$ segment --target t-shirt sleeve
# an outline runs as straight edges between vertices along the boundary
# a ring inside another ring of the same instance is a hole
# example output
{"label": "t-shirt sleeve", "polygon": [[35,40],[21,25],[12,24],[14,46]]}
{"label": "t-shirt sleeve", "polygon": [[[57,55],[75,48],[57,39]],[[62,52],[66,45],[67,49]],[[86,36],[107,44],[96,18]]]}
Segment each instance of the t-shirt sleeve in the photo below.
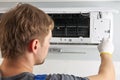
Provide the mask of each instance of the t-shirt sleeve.
{"label": "t-shirt sleeve", "polygon": [[49,76],[45,79],[48,80],[90,80],[86,77],[78,77],[73,75],[61,74],[53,74],[51,75],[52,74],[48,75]]}

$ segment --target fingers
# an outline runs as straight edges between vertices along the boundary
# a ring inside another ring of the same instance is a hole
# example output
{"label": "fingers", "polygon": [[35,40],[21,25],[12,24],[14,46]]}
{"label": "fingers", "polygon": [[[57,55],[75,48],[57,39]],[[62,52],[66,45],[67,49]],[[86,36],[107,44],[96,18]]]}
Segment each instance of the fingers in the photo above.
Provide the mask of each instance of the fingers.
{"label": "fingers", "polygon": [[112,54],[114,50],[113,44],[110,38],[111,37],[104,37],[101,42],[98,46],[98,49],[100,53],[107,52],[107,53],[111,53]]}

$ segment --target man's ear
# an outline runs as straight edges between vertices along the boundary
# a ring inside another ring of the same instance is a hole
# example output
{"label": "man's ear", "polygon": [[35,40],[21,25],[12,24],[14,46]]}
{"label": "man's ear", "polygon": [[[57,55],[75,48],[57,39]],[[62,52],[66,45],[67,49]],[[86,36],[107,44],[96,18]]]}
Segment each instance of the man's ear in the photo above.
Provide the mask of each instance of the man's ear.
{"label": "man's ear", "polygon": [[32,40],[29,44],[29,51],[35,53],[36,54],[38,49],[40,46],[40,41],[37,39]]}

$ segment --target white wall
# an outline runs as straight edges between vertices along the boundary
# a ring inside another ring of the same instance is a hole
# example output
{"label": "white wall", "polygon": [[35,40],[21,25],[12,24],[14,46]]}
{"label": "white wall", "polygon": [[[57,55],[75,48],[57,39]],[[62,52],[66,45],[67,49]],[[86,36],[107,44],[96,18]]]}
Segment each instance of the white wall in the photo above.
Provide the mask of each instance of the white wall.
{"label": "white wall", "polygon": [[[96,73],[97,73],[99,67],[100,61],[99,54],[97,50],[97,48],[92,48],[90,52],[86,54],[55,54],[49,54],[46,61],[43,65],[39,66],[35,66],[34,71],[35,74],[50,73],[61,73],[72,74],[80,76],[85,76],[92,75]],[[99,2],[92,2],[88,1],[86,2],[82,1],[82,2],[51,2],[38,2],[40,3],[34,2],[32,2],[30,3],[38,7],[106,7],[116,9],[120,11],[120,1],[113,1],[107,2],[109,1]],[[114,31],[113,40],[115,47],[115,51],[113,55],[114,65],[115,63],[116,75],[117,79],[115,80],[120,80],[120,53],[119,55],[120,49],[120,35],[119,37],[120,31],[120,13],[118,14],[114,14],[114,28],[113,26]],[[11,7],[17,3],[4,3],[0,2],[0,8],[7,7]]]}

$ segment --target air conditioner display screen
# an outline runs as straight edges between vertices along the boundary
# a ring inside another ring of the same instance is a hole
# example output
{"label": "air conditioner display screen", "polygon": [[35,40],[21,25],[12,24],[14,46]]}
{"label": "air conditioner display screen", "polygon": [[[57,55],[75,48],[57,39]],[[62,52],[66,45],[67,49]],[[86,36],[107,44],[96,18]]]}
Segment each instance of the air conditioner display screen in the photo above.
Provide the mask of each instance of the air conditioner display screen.
{"label": "air conditioner display screen", "polygon": [[65,14],[61,13],[55,13],[51,14],[50,12],[49,17],[50,15],[53,20],[54,20],[55,26],[53,32],[53,37],[74,37],[72,38],[77,37],[90,37],[90,14],[88,13],[63,13]]}

